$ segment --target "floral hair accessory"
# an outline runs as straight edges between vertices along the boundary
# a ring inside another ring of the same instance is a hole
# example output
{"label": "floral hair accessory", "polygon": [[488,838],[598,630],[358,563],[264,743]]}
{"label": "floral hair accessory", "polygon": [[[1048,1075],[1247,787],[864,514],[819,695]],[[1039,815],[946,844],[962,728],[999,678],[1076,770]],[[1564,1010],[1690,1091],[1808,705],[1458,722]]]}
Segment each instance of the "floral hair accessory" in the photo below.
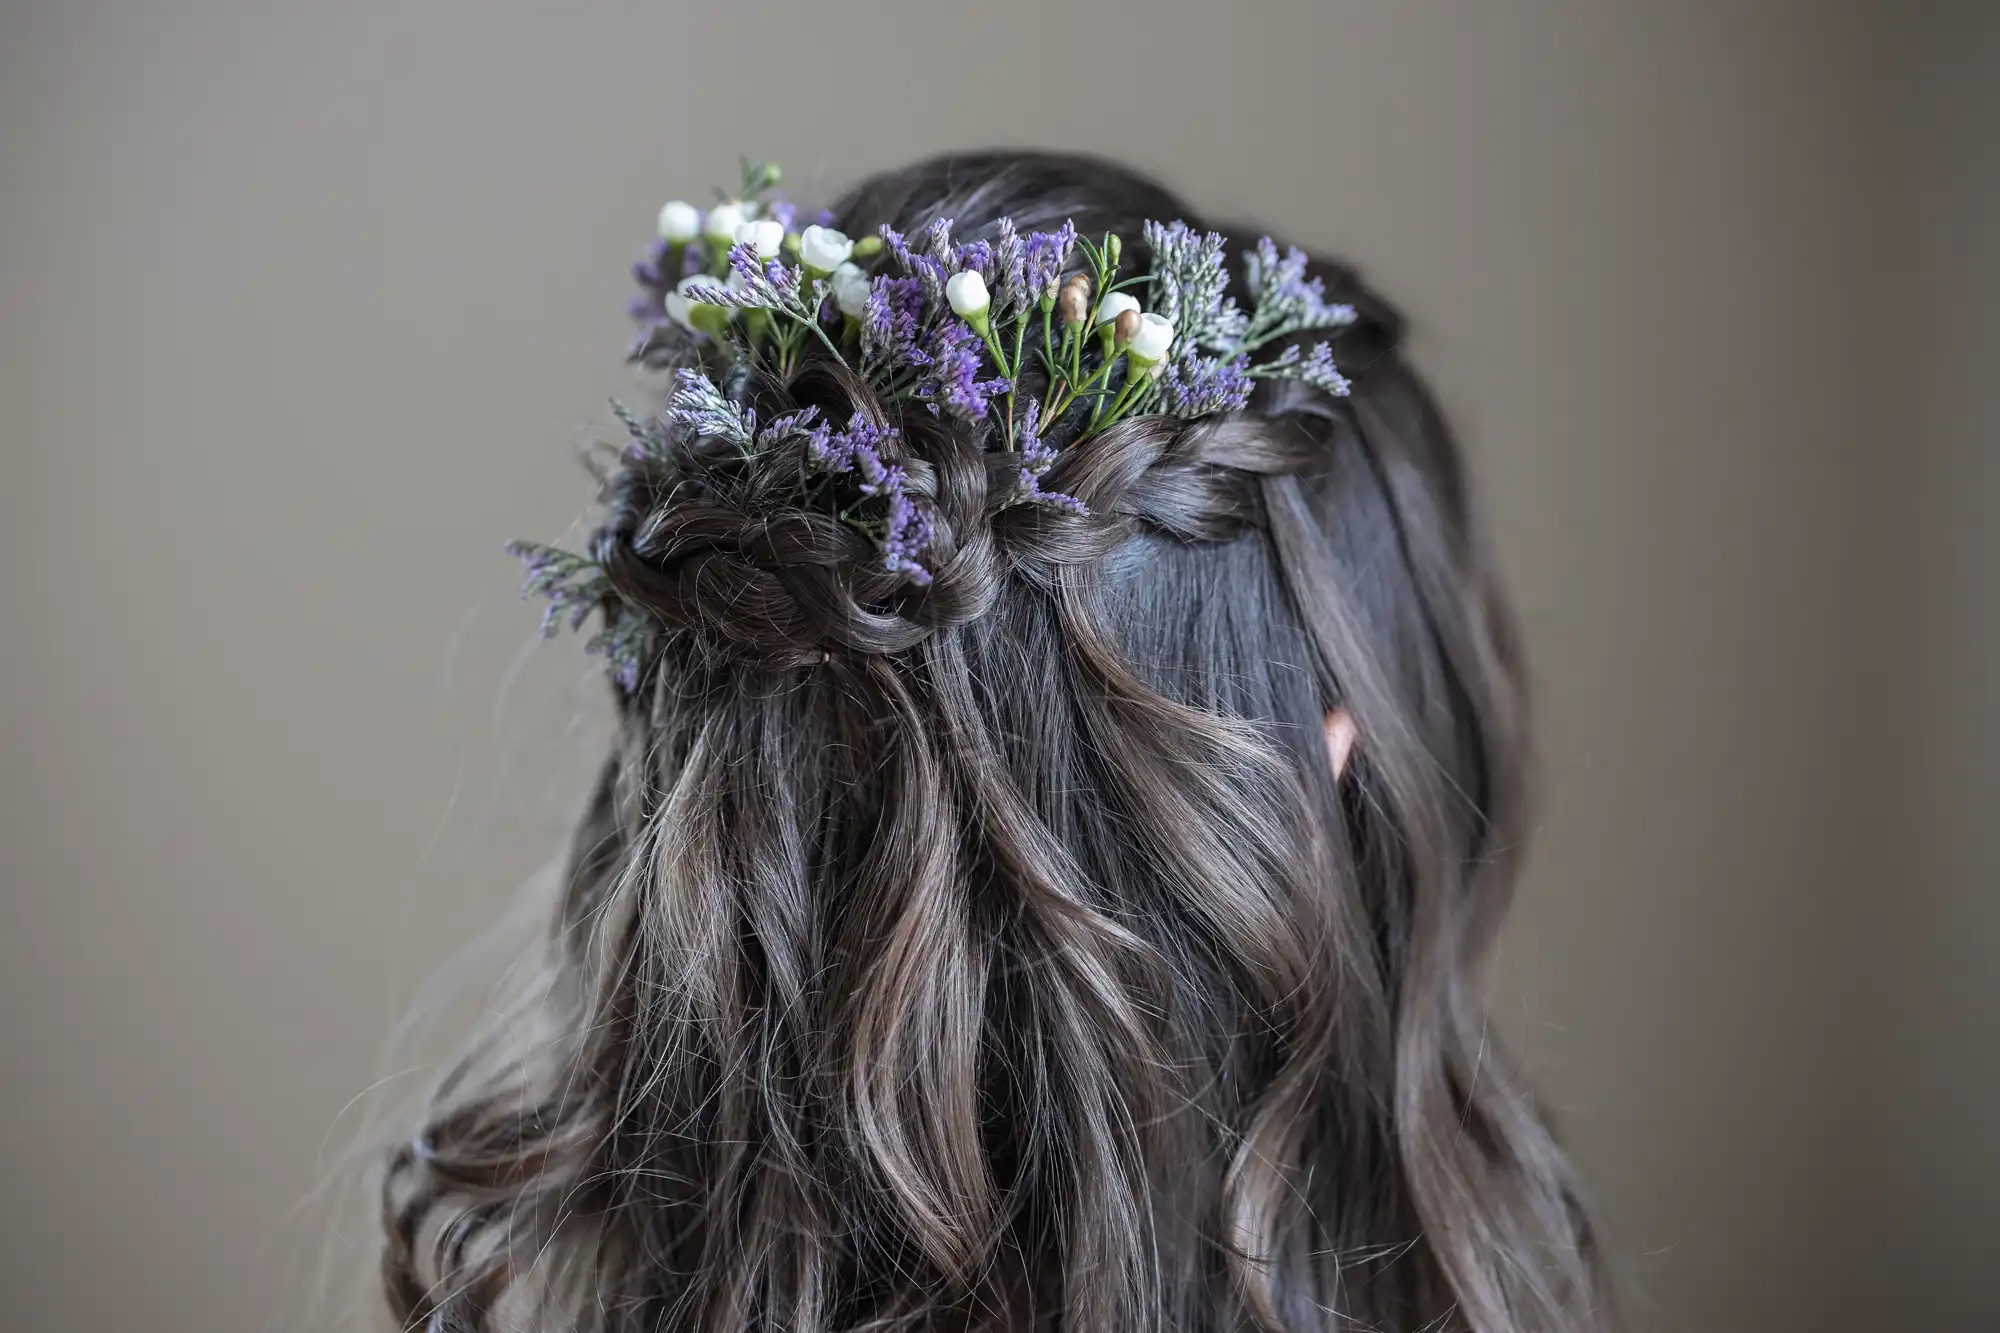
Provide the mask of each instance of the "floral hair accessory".
{"label": "floral hair accessory", "polygon": [[[1299,335],[1340,329],[1356,318],[1352,305],[1329,303],[1303,252],[1263,238],[1243,258],[1242,307],[1231,294],[1224,238],[1177,221],[1144,223],[1145,272],[1126,273],[1124,238],[1081,236],[1073,226],[1023,234],[1004,217],[974,240],[958,242],[946,217],[907,237],[884,225],[876,236],[849,238],[825,215],[796,230],[797,210],[775,193],[782,174],[775,165],[744,160],[740,190],[703,210],[677,199],[658,210],[656,243],[634,271],[640,288],[630,307],[642,330],[629,359],[675,373],[675,388],[658,418],[643,421],[618,407],[640,451],[662,455],[672,440],[713,439],[749,457],[775,448],[801,449],[830,512],[874,541],[882,567],[918,588],[931,582],[932,517],[899,464],[901,414],[913,411],[947,419],[1011,462],[1015,483],[996,503],[1086,511],[1082,502],[1041,485],[1064,450],[1133,416],[1156,414],[1192,419],[1245,408],[1259,379],[1293,379],[1341,396],[1350,389],[1325,341],[1302,347]],[[528,562],[527,592],[551,599],[546,634],[604,604],[611,619],[591,643],[629,683],[642,648],[620,621],[601,564],[550,547],[518,542],[511,549]],[[814,357],[836,361],[871,390],[885,419],[856,414],[839,427],[810,407],[763,424],[723,390],[755,372],[784,385]]]}

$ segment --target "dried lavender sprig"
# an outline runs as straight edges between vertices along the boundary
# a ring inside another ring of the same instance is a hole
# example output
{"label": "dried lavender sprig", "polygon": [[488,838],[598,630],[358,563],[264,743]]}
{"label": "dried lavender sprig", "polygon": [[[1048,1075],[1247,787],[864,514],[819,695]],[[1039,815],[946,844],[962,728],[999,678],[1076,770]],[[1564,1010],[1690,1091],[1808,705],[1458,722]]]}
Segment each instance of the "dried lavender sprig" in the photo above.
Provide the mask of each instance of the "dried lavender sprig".
{"label": "dried lavender sprig", "polygon": [[1016,430],[1020,459],[1016,493],[1013,498],[1015,503],[1040,503],[1081,515],[1089,514],[1089,508],[1077,497],[1041,488],[1041,478],[1056,461],[1058,452],[1054,445],[1042,437],[1040,431],[1040,403],[1031,398],[1026,403]]}
{"label": "dried lavender sprig", "polygon": [[720,438],[743,451],[749,451],[756,443],[757,425],[755,412],[731,400],[704,372],[684,367],[676,372],[676,387],[667,404],[664,416],[668,422],[696,436]]}
{"label": "dried lavender sprig", "polygon": [[920,343],[925,307],[925,292],[921,279],[880,276],[873,280],[859,331],[864,372],[920,368],[929,364]]}
{"label": "dried lavender sprig", "polygon": [[1352,324],[1358,315],[1351,304],[1327,302],[1322,279],[1307,276],[1308,256],[1298,247],[1291,247],[1281,256],[1273,239],[1265,235],[1245,257],[1246,286],[1255,304],[1240,345],[1245,352],[1284,336],[1305,330],[1339,328]]}
{"label": "dried lavender sprig", "polygon": [[1038,232],[1029,234],[1024,243],[1023,282],[1030,300],[1037,302],[1055,300],[1058,288],[1076,245],[1077,235],[1073,222],[1066,221],[1058,231],[1050,233]]}
{"label": "dried lavender sprig", "polygon": [[1281,356],[1272,361],[1251,367],[1247,372],[1250,377],[1292,379],[1321,389],[1335,396],[1347,396],[1351,391],[1351,384],[1335,364],[1331,345],[1325,341],[1314,345],[1309,353],[1303,353],[1297,343],[1287,347]]}
{"label": "dried lavender sprig", "polygon": [[1002,377],[979,379],[987,347],[977,333],[964,321],[954,316],[939,320],[923,350],[928,363],[914,393],[932,409],[974,426],[985,421],[992,399],[1009,391],[1012,382]]}
{"label": "dried lavender sprig", "polygon": [[881,451],[898,437],[897,429],[855,414],[844,429],[836,432],[822,424],[808,436],[807,452],[810,460],[829,475],[854,475],[861,497],[887,500],[885,516],[880,522],[849,520],[876,537],[886,571],[903,574],[919,585],[928,585],[932,576],[922,559],[934,537],[934,522],[929,510],[908,493],[906,469],[885,460]]}
{"label": "dried lavender sprig", "polygon": [[639,456],[662,457],[667,451],[667,437],[662,422],[653,418],[642,418],[620,401],[614,398],[609,401],[610,410],[624,427],[632,443],[628,447],[628,453]]}
{"label": "dried lavender sprig", "polygon": [[809,314],[801,294],[803,275],[800,270],[775,260],[761,260],[749,244],[737,244],[729,250],[728,261],[731,272],[729,279],[690,283],[682,294],[697,303],[749,310],[769,310],[804,317]]}
{"label": "dried lavender sprig", "polygon": [[620,608],[609,616],[607,624],[585,642],[585,652],[604,657],[613,681],[628,694],[635,691],[645,664],[651,658],[656,630],[652,621],[644,615],[626,608]]}
{"label": "dried lavender sprig", "polygon": [[1185,347],[1233,352],[1248,326],[1248,320],[1227,295],[1228,277],[1225,255],[1225,238],[1216,232],[1198,233],[1181,221],[1165,224],[1150,220],[1144,224],[1144,237],[1153,253],[1152,270],[1154,281],[1151,294],[1155,312],[1176,325],[1176,342]]}
{"label": "dried lavender sprig", "polygon": [[1161,409],[1169,415],[1191,418],[1241,409],[1247,405],[1253,387],[1251,371],[1246,371],[1243,357],[1211,358],[1190,355],[1168,364],[1158,382],[1158,399]]}
{"label": "dried lavender sprig", "polygon": [[508,554],[525,562],[522,597],[545,597],[548,601],[539,629],[543,637],[553,637],[566,619],[571,629],[579,627],[590,611],[610,595],[610,584],[602,567],[592,560],[557,547],[526,541],[513,541],[505,547]]}

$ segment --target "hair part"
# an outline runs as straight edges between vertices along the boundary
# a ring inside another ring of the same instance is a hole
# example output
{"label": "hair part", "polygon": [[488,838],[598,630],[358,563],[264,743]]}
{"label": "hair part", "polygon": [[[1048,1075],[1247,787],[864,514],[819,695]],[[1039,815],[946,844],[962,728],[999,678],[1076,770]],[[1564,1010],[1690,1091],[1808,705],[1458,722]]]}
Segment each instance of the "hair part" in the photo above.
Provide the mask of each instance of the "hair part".
{"label": "hair part", "polygon": [[[1089,511],[996,504],[1005,482],[964,429],[906,416],[903,464],[938,515],[934,582],[918,590],[876,573],[852,530],[782,504],[797,459],[758,464],[692,449],[674,473],[622,475],[601,544],[618,597],[664,626],[658,657],[620,701],[620,736],[578,832],[543,987],[447,1084],[385,1180],[386,1282],[393,1313],[410,1328],[852,1332],[863,1330],[1465,1330],[1487,1333],[1609,1327],[1595,1234],[1545,1120],[1493,1054],[1475,978],[1514,882],[1525,811],[1526,726],[1520,657],[1448,429],[1398,352],[1399,320],[1344,267],[1320,263],[1331,296],[1361,310],[1334,350],[1356,372],[1351,400],[1287,384],[1217,421],[1135,418],[1063,451],[1047,481]],[[943,157],[862,184],[834,212],[850,234],[951,216],[969,237],[998,219],[1135,233],[1142,219],[1192,215],[1161,187],[1101,162],[1037,154]],[[745,396],[877,412],[860,385],[823,362]],[[1348,709],[1361,736],[1344,779],[1329,770],[1321,726],[1332,708]]]}

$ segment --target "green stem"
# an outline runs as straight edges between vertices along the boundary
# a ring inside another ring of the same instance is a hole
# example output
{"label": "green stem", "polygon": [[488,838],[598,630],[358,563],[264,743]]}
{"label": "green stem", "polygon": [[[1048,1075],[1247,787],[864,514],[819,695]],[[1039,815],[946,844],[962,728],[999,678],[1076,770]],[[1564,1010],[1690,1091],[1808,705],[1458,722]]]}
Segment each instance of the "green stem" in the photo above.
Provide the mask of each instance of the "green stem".
{"label": "green stem", "polygon": [[1151,374],[1153,367],[1149,366],[1143,369],[1135,367],[1129,375],[1122,391],[1114,403],[1109,415],[1114,423],[1121,415],[1134,410],[1145,400],[1154,381]]}
{"label": "green stem", "polygon": [[811,329],[832,355],[845,366],[846,361],[840,350],[831,339],[815,316],[801,315],[793,311],[787,310],[782,312],[798,323]]}

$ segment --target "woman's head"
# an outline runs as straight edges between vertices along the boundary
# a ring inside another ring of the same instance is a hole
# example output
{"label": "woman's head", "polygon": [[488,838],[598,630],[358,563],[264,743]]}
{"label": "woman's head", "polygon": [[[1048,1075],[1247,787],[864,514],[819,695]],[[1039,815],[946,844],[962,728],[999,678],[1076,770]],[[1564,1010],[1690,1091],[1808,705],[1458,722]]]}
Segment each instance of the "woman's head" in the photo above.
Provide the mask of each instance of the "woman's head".
{"label": "woman's head", "polygon": [[[387,1180],[388,1286],[399,1317],[455,1328],[1189,1330],[1467,1327],[1480,1333],[1593,1326],[1601,1297],[1592,1242],[1564,1165],[1533,1107],[1493,1066],[1472,974],[1509,895],[1522,824],[1523,706],[1518,658],[1447,430],[1398,353],[1398,319],[1344,267],[1321,264],[1329,296],[1359,312],[1332,344],[1352,395],[1277,382],[1239,410],[1197,420],[1139,414],[1060,449],[1040,484],[1075,503],[1018,504],[1017,479],[971,427],[892,404],[828,355],[732,380],[727,391],[766,420],[802,409],[895,427],[881,447],[928,525],[922,582],[882,560],[878,539],[811,504],[804,448],[751,455],[698,438],[619,468],[596,547],[610,604],[654,628],[619,696],[620,737],[577,839],[544,994],[448,1087]],[[1160,187],[1096,160],[996,153],[942,159],[863,183],[832,211],[850,236],[953,218],[960,239],[990,239],[998,222],[1135,236],[1146,219],[1193,218]],[[1357,738],[1342,773],[1328,755],[1329,717]]]}

